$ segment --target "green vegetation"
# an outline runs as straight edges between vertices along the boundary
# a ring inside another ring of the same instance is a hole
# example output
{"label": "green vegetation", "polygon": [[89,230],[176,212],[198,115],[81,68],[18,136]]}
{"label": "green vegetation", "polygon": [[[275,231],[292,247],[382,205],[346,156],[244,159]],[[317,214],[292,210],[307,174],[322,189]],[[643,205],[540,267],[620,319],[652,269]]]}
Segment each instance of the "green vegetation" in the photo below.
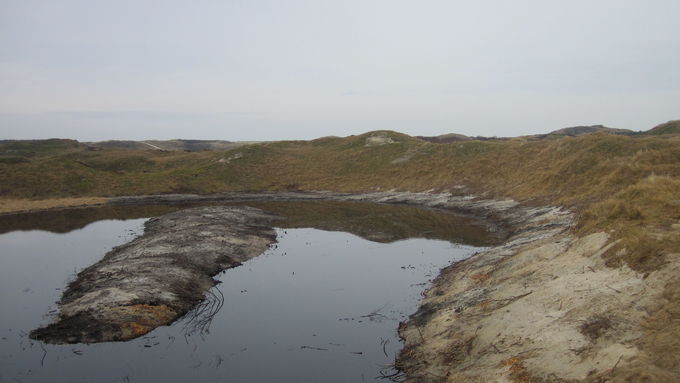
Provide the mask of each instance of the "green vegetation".
{"label": "green vegetation", "polygon": [[52,155],[74,150],[83,149],[86,147],[75,140],[65,139],[47,139],[45,140],[4,140],[0,141],[0,154],[5,155],[30,156]]}
{"label": "green vegetation", "polygon": [[[625,263],[640,271],[656,269],[663,263],[665,254],[680,246],[680,236],[676,228],[680,218],[680,137],[645,135],[628,136],[600,133],[550,139],[473,140],[436,144],[391,131],[381,131],[343,138],[332,137],[308,141],[285,141],[244,146],[227,151],[179,152],[108,150],[92,151],[74,141],[59,140],[1,143],[0,158],[15,158],[0,162],[0,197],[7,199],[48,199],[62,197],[104,197],[126,195],[164,193],[208,193],[233,190],[329,190],[351,192],[396,189],[414,191],[430,190],[479,195],[490,198],[513,198],[527,204],[547,204],[565,206],[580,214],[578,229],[582,234],[609,229],[620,241],[607,256],[613,266]],[[391,143],[367,146],[367,138],[378,135]]]}

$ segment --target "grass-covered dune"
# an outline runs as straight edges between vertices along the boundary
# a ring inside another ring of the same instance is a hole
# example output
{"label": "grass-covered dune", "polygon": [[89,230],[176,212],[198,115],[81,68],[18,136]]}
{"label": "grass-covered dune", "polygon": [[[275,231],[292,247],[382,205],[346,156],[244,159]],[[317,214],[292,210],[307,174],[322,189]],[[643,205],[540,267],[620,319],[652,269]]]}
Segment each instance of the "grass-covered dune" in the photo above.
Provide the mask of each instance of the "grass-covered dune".
{"label": "grass-covered dune", "polygon": [[582,233],[609,230],[623,241],[610,254],[626,247],[625,255],[611,256],[612,265],[624,261],[636,270],[651,270],[663,263],[664,253],[680,246],[680,237],[673,228],[680,218],[680,135],[619,135],[600,133],[549,139],[522,138],[498,140],[475,140],[436,144],[391,131],[376,131],[357,136],[322,138],[310,141],[284,141],[243,146],[229,151],[182,152],[109,150],[96,149],[73,140],[7,141],[0,143],[0,198],[4,211],[65,204],[101,202],[100,197],[165,193],[208,193],[224,191],[273,190],[327,190],[351,192],[395,189],[414,191],[432,190],[497,198],[512,198],[527,204],[556,205],[567,207],[580,215],[578,230]]}

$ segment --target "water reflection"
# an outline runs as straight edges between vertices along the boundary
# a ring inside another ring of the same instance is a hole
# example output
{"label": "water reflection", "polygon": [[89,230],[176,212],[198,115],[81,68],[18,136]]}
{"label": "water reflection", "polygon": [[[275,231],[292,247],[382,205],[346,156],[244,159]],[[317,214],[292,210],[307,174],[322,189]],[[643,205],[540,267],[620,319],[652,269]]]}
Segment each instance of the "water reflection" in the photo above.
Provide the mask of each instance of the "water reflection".
{"label": "water reflection", "polygon": [[[288,217],[287,221],[279,223],[277,247],[235,269],[228,270],[216,277],[221,282],[193,312],[171,326],[159,328],[146,336],[132,341],[86,345],[44,345],[27,338],[27,331],[51,321],[43,314],[53,312],[55,302],[68,281],[78,270],[96,262],[112,247],[125,242],[141,230],[142,220],[121,219],[180,208],[175,206],[134,207],[79,210],[72,222],[67,218],[71,212],[49,212],[62,216],[49,223],[44,214],[16,226],[4,226],[8,232],[0,236],[0,295],[3,312],[0,322],[0,381],[43,382],[120,382],[149,381],[184,382],[189,380],[251,382],[360,382],[395,373],[390,366],[401,345],[396,334],[397,323],[415,311],[420,294],[441,267],[473,254],[478,248],[461,244],[460,238],[474,244],[492,243],[494,239],[485,238],[482,224],[466,225],[466,220],[452,215],[412,208],[354,203],[277,203],[250,203]],[[67,233],[59,234],[35,231],[37,226]],[[108,215],[111,219],[87,224]],[[446,240],[407,239],[403,238],[437,238]]]}
{"label": "water reflection", "polygon": [[[477,246],[489,246],[497,243],[502,239],[487,231],[486,223],[479,219],[461,216],[436,210],[399,205],[392,205],[358,202],[331,201],[277,202],[252,201],[245,204],[287,217],[276,225],[285,228],[301,228],[308,227],[331,231],[342,231],[351,233],[372,241],[386,243],[408,238],[418,238],[437,239]],[[0,216],[0,234],[18,230],[26,231],[39,230],[57,233],[65,233],[82,228],[93,222],[114,219],[122,220],[154,217],[190,207],[203,206],[208,204],[146,205],[112,206],[57,210],[42,212]]]}

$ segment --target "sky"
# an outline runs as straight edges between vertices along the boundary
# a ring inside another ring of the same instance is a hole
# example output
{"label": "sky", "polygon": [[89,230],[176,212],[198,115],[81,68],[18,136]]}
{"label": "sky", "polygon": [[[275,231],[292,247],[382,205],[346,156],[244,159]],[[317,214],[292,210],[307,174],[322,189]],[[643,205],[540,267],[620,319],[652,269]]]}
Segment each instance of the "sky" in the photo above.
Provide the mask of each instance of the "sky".
{"label": "sky", "polygon": [[385,129],[416,135],[463,134],[475,136],[515,136],[547,132],[569,126],[601,124],[616,128],[647,130],[660,123],[680,117],[680,0],[444,0],[243,0],[115,0],[0,0],[0,139],[72,138],[84,141],[115,139],[168,139],[179,138],[237,140],[310,139],[329,135],[344,136]]}

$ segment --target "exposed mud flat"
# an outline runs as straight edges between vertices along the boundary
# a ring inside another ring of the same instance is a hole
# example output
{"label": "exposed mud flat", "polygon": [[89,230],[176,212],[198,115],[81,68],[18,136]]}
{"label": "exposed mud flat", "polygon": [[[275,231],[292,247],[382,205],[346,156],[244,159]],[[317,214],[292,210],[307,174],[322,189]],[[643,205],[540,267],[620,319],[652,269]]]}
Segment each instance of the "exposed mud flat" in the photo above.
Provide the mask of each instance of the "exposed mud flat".
{"label": "exposed mud flat", "polygon": [[212,276],[264,252],[277,238],[271,224],[276,217],[251,207],[202,207],[179,211],[149,220],[145,225],[145,233],[127,244],[114,248],[102,260],[80,272],[64,293],[59,304],[60,312],[54,323],[31,332],[31,337],[49,343],[87,343],[128,340],[145,334],[159,326],[168,324],[185,314],[204,299],[204,294],[216,284]]}

